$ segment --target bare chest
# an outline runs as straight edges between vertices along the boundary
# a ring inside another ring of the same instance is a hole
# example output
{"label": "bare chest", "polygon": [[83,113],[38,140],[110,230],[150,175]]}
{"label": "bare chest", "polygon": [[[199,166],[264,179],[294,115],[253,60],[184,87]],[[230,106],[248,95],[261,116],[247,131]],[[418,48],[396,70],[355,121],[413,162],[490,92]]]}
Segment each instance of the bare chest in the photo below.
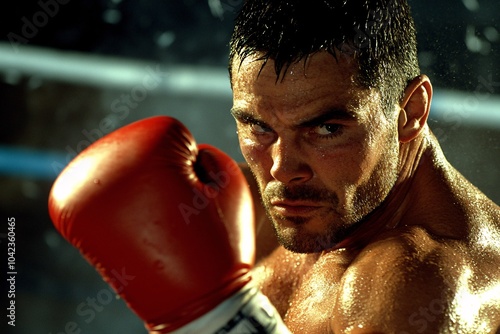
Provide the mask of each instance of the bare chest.
{"label": "bare chest", "polygon": [[283,318],[288,328],[294,333],[308,333],[315,334],[332,333],[330,327],[338,294],[338,287],[346,267],[344,263],[334,257],[328,258],[319,258],[315,256],[299,254],[293,254],[286,251],[274,254],[256,268],[254,275],[256,281],[265,295],[271,300]]}

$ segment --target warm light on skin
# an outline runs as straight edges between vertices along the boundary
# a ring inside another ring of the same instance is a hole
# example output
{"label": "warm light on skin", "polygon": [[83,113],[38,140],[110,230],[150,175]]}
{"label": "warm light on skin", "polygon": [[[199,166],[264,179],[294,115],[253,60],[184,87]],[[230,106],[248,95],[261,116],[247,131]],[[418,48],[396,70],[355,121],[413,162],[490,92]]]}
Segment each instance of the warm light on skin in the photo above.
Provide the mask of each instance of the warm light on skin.
{"label": "warm light on skin", "polygon": [[487,251],[491,251],[495,252],[500,250],[500,233],[490,224],[485,224],[479,227],[478,232],[477,243],[479,247],[483,248]]}
{"label": "warm light on skin", "polygon": [[[326,250],[338,242],[335,238],[376,208],[383,201],[394,184],[398,174],[399,146],[396,117],[388,120],[382,111],[379,93],[373,89],[361,88],[355,84],[355,66],[343,59],[338,63],[332,55],[326,52],[316,54],[303,61],[290,65],[283,79],[277,80],[272,60],[262,69],[262,62],[249,57],[233,70],[233,115],[236,119],[241,150],[258,182],[265,203],[274,219],[274,223],[281,235],[291,243],[312,242]],[[310,200],[322,207],[311,215],[283,216],[269,202],[280,198],[276,193],[277,189],[300,187],[312,188],[327,195],[321,198],[316,197]],[[305,219],[309,222],[298,227],[287,218]],[[311,251],[312,245],[297,245],[296,251]]]}
{"label": "warm light on skin", "polygon": [[472,287],[475,283],[475,279],[472,269],[466,267],[458,279],[457,284],[458,288],[451,303],[452,309],[451,311],[452,317],[458,324],[452,325],[472,333],[482,332],[486,333],[491,330],[491,325],[484,314],[483,309],[500,303],[500,283],[493,283],[482,289],[478,292],[474,292]]}

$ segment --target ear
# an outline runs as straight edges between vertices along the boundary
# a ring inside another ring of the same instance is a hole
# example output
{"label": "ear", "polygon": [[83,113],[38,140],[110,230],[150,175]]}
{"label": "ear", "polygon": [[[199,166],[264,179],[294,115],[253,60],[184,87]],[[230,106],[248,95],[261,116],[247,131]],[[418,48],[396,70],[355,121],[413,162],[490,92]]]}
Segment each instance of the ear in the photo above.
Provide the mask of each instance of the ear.
{"label": "ear", "polygon": [[424,129],[429,115],[432,96],[432,86],[429,78],[425,75],[421,75],[412,80],[405,89],[404,96],[400,104],[400,112],[398,122],[399,142],[409,142],[418,136]]}

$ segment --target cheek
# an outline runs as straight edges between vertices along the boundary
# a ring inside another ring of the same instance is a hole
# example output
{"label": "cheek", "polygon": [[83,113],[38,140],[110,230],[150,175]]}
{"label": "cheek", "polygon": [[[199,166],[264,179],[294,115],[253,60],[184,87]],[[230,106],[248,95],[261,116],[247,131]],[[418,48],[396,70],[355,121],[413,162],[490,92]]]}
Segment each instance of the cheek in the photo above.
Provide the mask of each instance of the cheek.
{"label": "cheek", "polygon": [[[386,159],[384,151],[390,147],[385,146],[381,149],[369,143],[369,141],[357,141],[348,146],[318,155],[315,159],[317,166],[316,171],[324,186],[330,190],[336,193],[342,206],[348,206],[359,197],[359,193],[364,193],[364,189],[369,187],[374,194],[380,192],[379,188],[381,180],[385,178],[385,171],[395,167],[387,165],[384,161]],[[371,189],[373,187],[377,189]]]}
{"label": "cheek", "polygon": [[363,134],[357,142],[356,146],[350,155],[350,173],[353,184],[358,185],[377,182],[374,178],[380,177],[380,173],[392,173],[394,168],[394,156],[397,156],[398,144],[397,132],[390,128],[389,125],[378,120],[378,122],[372,121],[369,128],[364,129]]}
{"label": "cheek", "polygon": [[260,183],[263,177],[265,169],[269,164],[270,158],[267,154],[264,145],[259,144],[246,137],[238,135],[241,152],[251,170],[258,178]]}
{"label": "cheek", "polygon": [[397,175],[397,164],[398,160],[397,155],[398,146],[397,139],[393,140],[390,136],[381,136],[376,140],[367,142],[359,148],[359,153],[354,157],[350,173],[351,180],[350,188],[351,190],[350,197],[353,202],[362,203],[371,203],[371,205],[377,205],[387,194],[394,183]]}
{"label": "cheek", "polygon": [[351,144],[340,149],[337,148],[329,152],[327,151],[319,151],[314,160],[316,161],[315,171],[326,183],[332,186],[344,188],[358,183],[366,171],[369,159],[367,155],[366,148],[358,144]]}
{"label": "cheek", "polygon": [[263,150],[254,142],[250,140],[244,136],[239,135],[238,138],[241,151],[242,154],[249,165],[254,164],[257,160],[259,153],[259,152]]}

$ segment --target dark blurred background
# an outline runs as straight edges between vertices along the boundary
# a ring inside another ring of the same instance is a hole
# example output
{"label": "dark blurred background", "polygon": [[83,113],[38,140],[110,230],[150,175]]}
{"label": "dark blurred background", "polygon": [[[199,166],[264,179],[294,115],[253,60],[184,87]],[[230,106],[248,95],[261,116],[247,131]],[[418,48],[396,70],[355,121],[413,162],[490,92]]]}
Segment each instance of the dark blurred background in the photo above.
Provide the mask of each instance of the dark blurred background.
{"label": "dark blurred background", "polygon": [[[231,94],[226,70],[227,46],[235,14],[243,0],[124,1],[116,0],[10,1],[0,14],[0,210],[3,221],[0,232],[2,271],[7,272],[6,242],[8,217],[16,218],[16,327],[7,326],[2,312],[1,333],[145,333],[143,326],[72,247],[55,232],[48,217],[47,198],[50,187],[60,170],[78,153],[92,142],[118,127],[151,115],[172,115],[184,122],[199,141],[214,144],[241,161],[234,125],[228,111],[231,106]],[[500,3],[496,0],[410,0],[417,25],[422,70],[430,76],[435,86],[435,95],[430,122],[450,161],[477,186],[496,202],[500,204],[500,21]],[[7,287],[2,286],[1,296],[7,295]],[[2,302],[1,308],[4,313],[8,304]]]}

